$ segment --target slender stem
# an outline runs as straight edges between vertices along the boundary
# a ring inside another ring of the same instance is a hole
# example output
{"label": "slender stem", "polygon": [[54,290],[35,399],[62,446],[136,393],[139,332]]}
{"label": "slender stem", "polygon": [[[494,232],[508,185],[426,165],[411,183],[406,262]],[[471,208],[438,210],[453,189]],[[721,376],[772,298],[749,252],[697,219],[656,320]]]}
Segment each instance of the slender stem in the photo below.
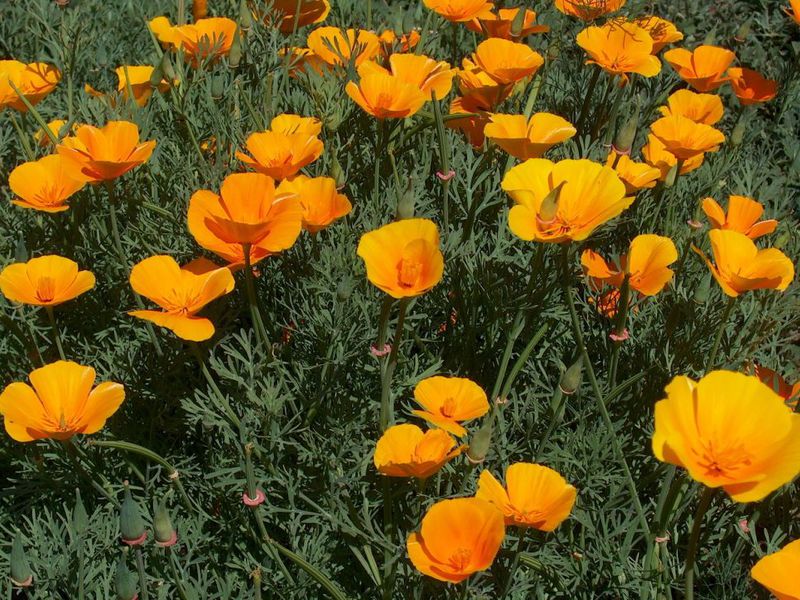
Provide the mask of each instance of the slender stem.
{"label": "slender stem", "polygon": [[402,341],[404,330],[404,324],[408,303],[408,299],[402,299],[399,304],[399,310],[397,324],[391,350],[383,374],[381,392],[380,427],[382,431],[386,430],[394,419],[394,413],[393,400],[391,394],[391,385],[393,376],[398,362],[399,352],[399,348]]}
{"label": "slender stem", "polygon": [[371,31],[372,27],[373,12],[372,5],[372,0],[367,0],[366,3],[367,8],[366,23],[366,29]]}
{"label": "slender stem", "polygon": [[510,565],[507,578],[501,594],[498,600],[504,600],[507,596],[511,588],[515,574],[519,564],[520,556],[522,552],[526,538],[527,528],[519,528],[518,535],[518,542],[514,551],[512,561]]}
{"label": "slender stem", "polygon": [[52,330],[54,339],[58,352],[59,356],[62,361],[66,360],[59,331],[52,306],[46,306],[45,308]]}
{"label": "slender stem", "polygon": [[383,517],[384,535],[386,536],[388,543],[384,549],[383,580],[383,599],[390,600],[392,596],[394,578],[392,566],[394,558],[393,541],[394,536],[393,507],[393,497],[391,487],[391,482],[389,477],[383,477],[382,483]]}
{"label": "slender stem", "polygon": [[587,117],[589,108],[593,94],[601,72],[600,68],[596,67],[592,75],[588,85],[586,95],[583,102],[576,126],[579,135],[583,135],[583,129],[584,123]]}
{"label": "slender stem", "polygon": [[449,190],[451,181],[449,177],[450,169],[450,149],[448,140],[442,115],[441,107],[434,91],[432,94],[432,101],[436,123],[436,131],[439,148],[440,162],[442,173],[446,178],[442,180],[443,198],[443,211],[444,233],[446,239],[449,233]]}
{"label": "slender stem", "polygon": [[256,295],[251,262],[251,244],[243,244],[244,265],[246,289],[253,327],[260,342],[263,346],[267,355],[269,355],[269,336],[267,335],[263,319],[258,304]]}
{"label": "slender stem", "polygon": [[223,412],[227,415],[230,420],[238,429],[242,427],[240,420],[230,405],[226,397],[221,391],[217,385],[207,366],[202,354],[197,344],[193,342],[189,344],[201,368],[202,373],[212,389]]}
{"label": "slender stem", "polygon": [[[28,112],[34,119],[43,131],[43,134],[48,136],[53,144],[54,147],[59,143],[56,135],[47,125],[47,124],[36,109],[25,96],[24,96],[13,82],[9,80],[8,83],[17,95],[20,100],[25,106]],[[23,113],[23,121],[25,118],[25,113]]]}
{"label": "slender stem", "polygon": [[140,596],[141,600],[148,600],[149,596],[147,589],[147,578],[145,570],[143,554],[142,551],[141,546],[136,546],[135,551],[135,556],[140,586]]}
{"label": "slender stem", "polygon": [[180,596],[181,600],[189,600],[188,595],[182,584],[182,576],[179,572],[176,556],[170,547],[165,549],[167,554],[171,572],[173,577],[173,581],[179,596]]}
{"label": "slender stem", "polygon": [[[64,442],[67,452],[67,456],[77,469],[90,483],[95,490],[96,490],[115,506],[120,504],[110,490],[111,486],[105,477],[88,458],[82,448],[71,438]],[[96,482],[93,477],[83,466],[82,460],[90,466],[92,473],[95,473],[100,477],[101,483]]]}
{"label": "slender stem", "polygon": [[458,58],[458,42],[459,24],[455,22],[451,22],[451,65],[456,65]]}
{"label": "slender stem", "polygon": [[699,502],[695,515],[686,556],[685,567],[685,600],[694,600],[694,587],[695,565],[702,526],[703,519],[711,503],[716,492],[715,488],[705,488]]}
{"label": "slender stem", "polygon": [[386,130],[386,124],[385,119],[378,119],[376,122],[376,129],[374,162],[373,185],[373,201],[377,203],[380,190],[380,180],[382,149],[385,144]]}
{"label": "slender stem", "polygon": [[713,343],[706,367],[706,372],[709,372],[715,368],[717,355],[720,347],[722,338],[727,324],[736,302],[736,297],[729,297],[717,331]]}
{"label": "slender stem", "polygon": [[35,161],[35,154],[31,146],[27,136],[15,115],[12,108],[9,112],[9,117],[13,126],[16,131],[24,152],[28,161]]}

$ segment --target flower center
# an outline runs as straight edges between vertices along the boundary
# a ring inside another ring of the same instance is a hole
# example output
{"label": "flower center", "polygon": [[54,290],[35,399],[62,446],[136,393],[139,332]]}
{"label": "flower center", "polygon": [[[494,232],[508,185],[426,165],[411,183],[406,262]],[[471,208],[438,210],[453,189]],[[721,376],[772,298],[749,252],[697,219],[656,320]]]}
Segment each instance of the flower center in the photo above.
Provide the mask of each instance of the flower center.
{"label": "flower center", "polygon": [[463,572],[470,562],[472,551],[470,548],[462,548],[457,549],[453,554],[451,554],[447,562],[452,568],[454,572]]}
{"label": "flower center", "polygon": [[742,446],[737,446],[726,448],[715,448],[713,442],[709,442],[708,446],[704,450],[699,457],[698,463],[705,471],[708,476],[734,479],[737,472],[752,466],[752,458],[749,452]]}
{"label": "flower center", "polygon": [[402,287],[411,288],[415,286],[421,275],[423,267],[422,263],[414,258],[403,258],[398,265],[398,279],[399,283]]}
{"label": "flower center", "polygon": [[36,292],[37,299],[42,302],[50,302],[54,300],[55,294],[55,282],[53,278],[49,277],[43,277],[39,279]]}
{"label": "flower center", "polygon": [[456,411],[457,407],[457,402],[453,397],[449,397],[445,399],[445,400],[440,409],[442,415],[448,418],[452,418]]}

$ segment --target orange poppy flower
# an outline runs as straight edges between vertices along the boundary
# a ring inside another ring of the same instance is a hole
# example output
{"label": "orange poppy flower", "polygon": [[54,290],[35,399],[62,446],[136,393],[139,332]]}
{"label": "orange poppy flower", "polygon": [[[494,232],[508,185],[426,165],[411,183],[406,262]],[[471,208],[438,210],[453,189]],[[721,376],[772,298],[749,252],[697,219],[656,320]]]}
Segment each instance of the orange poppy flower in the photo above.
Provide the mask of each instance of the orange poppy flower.
{"label": "orange poppy flower", "polygon": [[310,68],[319,75],[324,75],[331,67],[321,59],[315,55],[313,51],[307,48],[292,47],[290,48],[280,48],[278,52],[287,64],[290,77],[295,78],[300,74],[308,72],[308,68]]}
{"label": "orange poppy flower", "polygon": [[637,162],[631,159],[628,155],[618,154],[613,151],[609,153],[606,163],[606,166],[612,167],[625,185],[627,195],[632,195],[643,189],[654,188],[661,175],[661,170],[646,163]]}
{"label": "orange poppy flower", "polygon": [[[796,577],[800,569],[800,540],[795,540],[784,547],[779,551],[765,556],[759,560],[751,570],[751,577],[766,588],[779,600],[800,600],[800,578]],[[798,11],[800,11],[800,2],[798,2]]]}
{"label": "orange poppy flower", "polygon": [[436,224],[429,220],[416,218],[398,221],[364,234],[359,241],[357,253],[365,262],[368,280],[374,285],[394,298],[406,298],[420,295],[430,290],[442,280],[444,261],[440,248],[439,232]]}
{"label": "orange poppy flower", "polygon": [[[297,0],[275,0],[265,3],[271,6],[271,12],[263,16],[266,24],[276,23],[279,30],[283,33],[292,33],[296,29],[307,25],[321,23],[328,17],[331,7],[329,0],[300,0],[299,5]],[[299,17],[295,23],[295,16]]]}
{"label": "orange poppy flower", "polygon": [[86,181],[75,178],[74,168],[70,162],[58,155],[48,155],[38,160],[24,163],[14,168],[9,177],[8,185],[15,196],[11,202],[18,206],[53,213],[68,210],[67,200],[86,185]]}
{"label": "orange poppy flower", "polygon": [[487,137],[510,155],[522,160],[541,157],[550,148],[571,138],[577,133],[573,125],[561,117],[550,113],[543,112],[534,114],[530,119],[526,119],[524,115],[514,115],[492,114],[484,132]]}
{"label": "orange poppy flower", "polygon": [[631,242],[627,256],[621,257],[619,263],[605,261],[600,255],[589,249],[582,251],[581,262],[585,275],[591,278],[597,283],[602,282],[618,288],[622,287],[625,277],[628,276],[630,288],[643,295],[650,296],[658,294],[672,280],[674,272],[668,267],[678,259],[676,247],[670,238],[652,234],[644,234],[636,236]]}
{"label": "orange poppy flower", "polygon": [[425,6],[451,22],[467,22],[480,17],[480,18],[491,15],[491,11],[493,7],[492,1],[487,0],[423,0]]}
{"label": "orange poppy flower", "polygon": [[686,469],[691,478],[710,488],[723,488],[735,502],[757,502],[797,476],[800,471],[800,414],[795,414],[780,397],[755,377],[728,371],[713,371],[697,382],[684,376],[675,377],[665,390],[667,397],[655,404],[655,430],[652,441],[653,454],[660,460]]}
{"label": "orange poppy flower", "polygon": [[410,534],[407,540],[407,550],[412,563],[418,571],[438,580],[458,584],[474,573],[488,569],[492,564],[505,536],[504,516],[493,504],[478,498],[459,498],[437,502],[429,509],[423,518],[419,532]]}
{"label": "orange poppy flower", "polygon": [[353,60],[356,67],[380,54],[381,47],[379,37],[370,31],[349,29],[345,31],[335,27],[320,27],[311,32],[307,38],[307,45],[317,58],[332,66],[342,66]]}
{"label": "orange poppy flower", "polygon": [[347,196],[338,193],[336,182],[333,178],[325,177],[310,178],[303,175],[299,175],[294,178],[281,183],[277,191],[280,195],[290,195],[298,201],[302,210],[302,215],[303,228],[312,233],[317,233],[351,212],[352,206]]}
{"label": "orange poppy flower", "polygon": [[13,302],[38,306],[55,306],[73,299],[94,287],[96,278],[90,271],[80,271],[77,263],[69,259],[54,254],[31,259],[26,263],[15,263],[8,266],[0,272],[0,290],[7,299]]}
{"label": "orange poppy flower", "polygon": [[787,15],[791,17],[795,22],[796,24],[800,25],[800,0],[789,0],[790,7],[783,8]]}
{"label": "orange poppy flower", "polygon": [[5,429],[11,438],[22,443],[47,438],[61,440],[69,439],[76,434],[93,434],[100,430],[120,406],[125,397],[125,392],[121,383],[105,382],[93,387],[97,375],[93,368],[68,361],[58,361],[34,370],[28,375],[31,385],[21,382],[15,382],[8,385],[0,396],[0,412],[4,417]]}
{"label": "orange poppy flower", "polygon": [[777,94],[777,81],[773,80],[767,79],[756,71],[744,68],[736,68],[732,67],[728,69],[728,74],[732,88],[740,103],[745,106],[754,104],[767,102],[775,98]]}
{"label": "orange poppy flower", "polygon": [[655,76],[660,72],[661,66],[660,60],[653,53],[653,40],[646,30],[632,23],[615,21],[610,21],[601,27],[591,26],[581,31],[577,36],[577,44],[584,49],[589,57],[586,64],[595,64],[612,75],[620,76],[623,82],[628,80],[628,74],[635,73],[647,77]]}
{"label": "orange poppy flower", "polygon": [[462,103],[486,111],[491,111],[510,96],[514,90],[514,84],[500,84],[486,72],[470,60],[465,58],[462,62],[462,68],[457,72],[459,83],[459,90],[462,95]]}
{"label": "orange poppy flower", "polygon": [[[586,298],[588,303],[596,306],[597,312],[608,319],[614,319],[618,313],[621,296],[621,291],[616,288],[609,288],[595,297]],[[597,291],[599,291],[599,286],[591,285]]]}
{"label": "orange poppy flower", "polygon": [[763,205],[754,199],[743,196],[731,195],[728,202],[727,214],[713,198],[705,198],[702,203],[702,208],[711,223],[711,228],[737,231],[754,240],[762,236],[774,232],[779,222],[773,219],[764,221],[758,221],[764,211]]}
{"label": "orange poppy flower", "polygon": [[[669,152],[663,142],[656,137],[652,133],[648,135],[648,142],[641,149],[642,154],[646,162],[653,167],[659,170],[661,174],[659,178],[661,181],[665,181],[673,167],[677,164],[678,160],[675,155]],[[704,159],[704,155],[700,154],[683,161],[680,170],[681,175],[688,173],[702,166]]]}
{"label": "orange poppy flower", "polygon": [[156,145],[155,139],[140,144],[138,125],[125,121],[110,121],[100,129],[90,125],[83,125],[78,128],[74,136],[65,138],[57,148],[58,153],[73,164],[75,175],[91,183],[113,180],[148,161]]}
{"label": "orange poppy flower", "polygon": [[685,117],[679,116],[670,116],[658,119],[651,126],[651,133],[664,145],[666,150],[680,160],[687,160],[708,152],[716,152],[725,140],[725,134],[711,126],[695,122]]}
{"label": "orange poppy flower", "polygon": [[[34,133],[33,138],[41,148],[47,148],[53,145],[51,138],[43,128],[40,128]],[[50,120],[47,127],[57,139],[60,139],[62,131],[68,121],[61,119]],[[77,130],[77,125],[73,124],[70,131],[73,133]]]}
{"label": "orange poppy flower", "polygon": [[475,147],[480,148],[483,144],[485,140],[485,128],[490,121],[491,114],[485,110],[479,98],[472,96],[466,96],[454,99],[451,104],[449,114],[452,115],[471,115],[450,119],[444,124],[448,128],[462,131],[466,135],[469,142]]}
{"label": "orange poppy flower", "polygon": [[668,62],[683,80],[696,90],[702,92],[709,92],[719,87],[730,79],[725,74],[729,67],[736,57],[732,51],[714,46],[702,45],[691,51],[682,48],[678,48],[667,51],[664,55],[664,59]]}
{"label": "orange poppy flower", "polygon": [[292,198],[277,196],[273,179],[260,173],[230,174],[223,182],[219,194],[206,190],[198,190],[191,196],[188,212],[188,224],[190,232],[200,246],[217,254],[232,264],[241,264],[245,260],[244,248],[249,247],[250,264],[254,264],[268,256],[290,248],[295,242],[301,231],[302,211],[298,202]]}
{"label": "orange poppy flower", "polygon": [[460,423],[478,418],[486,414],[490,409],[485,390],[469,379],[457,377],[435,376],[419,381],[414,390],[414,398],[423,410],[412,410],[413,414],[446,431],[459,437],[464,437],[468,432]]}
{"label": "orange poppy flower", "polygon": [[[117,89],[123,100],[127,101],[129,94],[129,86],[137,105],[142,107],[146,105],[156,88],[151,83],[154,67],[150,66],[122,66],[115,70],[118,80]],[[116,100],[111,96],[98,91],[86,83],[84,90],[93,97],[108,98],[113,106]],[[162,78],[157,88],[162,94],[170,88],[170,83]]]}
{"label": "orange poppy flower", "polygon": [[513,84],[534,74],[544,63],[543,57],[525,44],[499,38],[490,38],[480,43],[472,56],[472,62],[496,82],[502,85]]}
{"label": "orange poppy flower", "polygon": [[131,271],[130,282],[131,286],[136,293],[145,297],[161,307],[164,311],[144,310],[128,311],[129,315],[149,321],[171,330],[180,338],[191,341],[203,341],[211,338],[215,332],[214,324],[208,319],[196,316],[207,304],[220,297],[231,292],[236,285],[229,269],[225,267],[221,268],[205,258],[197,259],[182,267],[170,256],[159,255],[150,257],[136,264]]}
{"label": "orange poppy flower", "polygon": [[455,440],[444,430],[434,429],[424,432],[414,424],[402,424],[389,427],[377,442],[373,460],[376,467],[381,474],[394,477],[426,479],[437,472],[449,461],[463,452],[465,446],[458,446]]}
{"label": "orange poppy flower", "polygon": [[509,213],[509,226],[513,233],[524,240],[555,243],[585,240],[598,227],[618,215],[632,204],[634,196],[626,196],[625,185],[612,169],[586,159],[564,160],[554,163],[545,159],[531,159],[507,171],[501,186],[515,202]]}
{"label": "orange poppy flower", "polygon": [[800,381],[793,385],[789,384],[785,379],[773,370],[758,364],[754,364],[754,371],[755,376],[786,401],[791,406],[795,407],[800,397]]}
{"label": "orange poppy flower", "polygon": [[0,109],[11,108],[20,112],[27,112],[27,108],[20,98],[12,85],[16,87],[29,103],[34,106],[54,90],[61,78],[61,72],[53,66],[45,63],[33,63],[27,64],[14,60],[0,60]]}
{"label": "orange poppy flower", "polygon": [[390,75],[417,88],[425,95],[427,99],[431,99],[434,92],[437,99],[442,99],[449,93],[452,87],[452,80],[456,72],[447,62],[433,60],[423,55],[407,54],[394,54],[389,59],[389,68],[386,69],[374,62],[368,62],[361,65],[358,70],[360,77],[378,73]]}
{"label": "orange poppy flower", "polygon": [[659,108],[660,113],[664,116],[680,116],[685,117],[695,122],[712,126],[721,120],[724,114],[724,109],[721,98],[717,95],[713,94],[696,93],[687,89],[681,89],[670,95],[667,101],[667,105]]}
{"label": "orange poppy flower", "polygon": [[238,26],[235,21],[227,18],[215,17],[201,19],[192,24],[173,26],[166,17],[161,16],[149,21],[149,27],[160,42],[174,50],[182,50],[186,58],[193,66],[197,66],[202,62],[208,60],[212,62],[229,54],[236,34]]}
{"label": "orange poppy flower", "polygon": [[[504,39],[517,40],[528,36],[532,34],[545,33],[551,30],[549,26],[536,24],[537,13],[531,10],[519,8],[502,8],[497,10],[497,14],[489,13],[473,19],[467,23],[467,28],[472,31],[483,34],[490,38],[494,37]],[[512,32],[514,23],[521,10],[525,10],[521,29],[516,35]]]}
{"label": "orange poppy flower", "polygon": [[508,467],[505,474],[506,488],[487,469],[481,472],[475,497],[488,501],[497,507],[504,515],[506,525],[512,525],[524,528],[534,528],[541,531],[550,532],[557,528],[569,515],[575,502],[577,490],[571,485],[557,472],[547,467],[531,463],[515,463]]}
{"label": "orange poppy flower", "polygon": [[794,267],[792,261],[779,250],[774,248],[764,249],[757,248],[753,241],[745,235],[737,231],[720,229],[712,229],[709,233],[714,260],[713,264],[696,246],[694,249],[706,263],[725,294],[731,297],[736,297],[746,291],[758,289],[773,289],[783,292],[794,279]]}
{"label": "orange poppy flower", "polygon": [[391,30],[385,30],[378,36],[381,43],[383,57],[387,58],[396,53],[406,53],[415,48],[421,39],[421,36],[418,31],[414,30],[406,34],[398,34]]}
{"label": "orange poppy flower", "polygon": [[672,43],[682,40],[684,36],[676,27],[673,23],[665,19],[655,16],[643,16],[633,20],[633,23],[647,31],[653,41],[653,46],[652,50],[653,54],[659,53],[663,48]]}
{"label": "orange poppy flower", "polygon": [[321,129],[321,123],[316,119],[311,119],[289,115],[280,115],[272,120],[269,130],[253,133],[247,138],[245,146],[249,155],[240,151],[236,151],[236,157],[254,170],[279,180],[295,176],[301,169],[315,161],[322,155],[324,144],[317,136]]}
{"label": "orange poppy flower", "polygon": [[555,0],[555,7],[561,12],[570,16],[576,17],[584,21],[592,21],[600,17],[617,11],[625,4],[626,0]]}

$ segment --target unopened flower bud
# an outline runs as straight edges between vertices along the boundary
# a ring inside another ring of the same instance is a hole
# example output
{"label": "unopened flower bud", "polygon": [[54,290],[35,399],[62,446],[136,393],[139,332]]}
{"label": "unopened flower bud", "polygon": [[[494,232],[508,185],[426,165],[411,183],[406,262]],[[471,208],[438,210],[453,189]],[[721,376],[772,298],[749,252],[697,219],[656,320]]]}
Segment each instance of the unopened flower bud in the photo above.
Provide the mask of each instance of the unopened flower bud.
{"label": "unopened flower bud", "polygon": [[562,392],[566,395],[572,395],[579,389],[582,382],[583,374],[583,361],[581,356],[564,372],[559,383],[559,386]]}
{"label": "unopened flower bud", "polygon": [[192,0],[192,12],[193,20],[196,21],[203,18],[206,18],[208,13],[207,0]]}
{"label": "unopened flower bud", "polygon": [[671,188],[674,184],[678,175],[679,169],[678,163],[672,166],[667,175],[664,182],[664,186],[667,188]]}
{"label": "unopened flower bud", "polygon": [[124,498],[120,508],[120,529],[122,541],[129,545],[138,545],[143,543],[147,534],[139,505],[132,497],[127,480],[124,484]]}
{"label": "unopened flower bud", "polygon": [[775,240],[772,246],[777,249],[781,249],[786,246],[790,239],[790,235],[788,231],[785,231],[779,235]]}
{"label": "unopened flower bud", "polygon": [[239,26],[242,31],[248,31],[252,28],[253,22],[252,14],[247,2],[247,0],[242,0],[240,4],[239,13]]}
{"label": "unopened flower bud", "polygon": [[693,301],[697,304],[703,304],[707,301],[711,288],[711,281],[712,277],[710,273],[706,273],[694,291],[693,296]]}
{"label": "unopened flower bud", "polygon": [[167,507],[166,502],[163,500],[154,504],[153,522],[154,536],[158,545],[164,547],[174,545],[177,540],[177,533],[173,527]]}
{"label": "unopened flower bud", "polygon": [[79,489],[76,489],[76,500],[72,515],[72,526],[75,532],[79,535],[83,535],[88,530],[89,522],[88,515],[82,500],[81,494]]}
{"label": "unopened flower bud", "polygon": [[512,21],[510,33],[512,38],[519,38],[521,35],[524,27],[525,19],[527,11],[524,7],[519,7],[517,12],[513,21]]}
{"label": "unopened flower bud", "polygon": [[491,446],[491,442],[493,433],[495,411],[498,410],[495,405],[490,413],[485,417],[481,426],[475,434],[471,437],[467,453],[468,459],[474,464],[481,464],[485,459]]}
{"label": "unopened flower bud", "polygon": [[330,166],[329,171],[329,176],[335,180],[337,188],[344,186],[346,182],[346,175],[338,159],[335,154],[332,154]]}
{"label": "unopened flower bud", "polygon": [[114,588],[118,600],[135,600],[137,597],[137,577],[128,568],[126,564],[124,554],[118,562],[114,579]]}
{"label": "unopened flower bud", "polygon": [[613,143],[615,151],[620,154],[625,154],[629,153],[633,145],[638,127],[639,116],[638,103],[637,106],[637,110],[635,114],[628,119],[628,120],[618,132]]}
{"label": "unopened flower bud", "polygon": [[734,40],[739,43],[743,42],[748,38],[751,31],[751,24],[749,19],[742,23],[738,28],[736,33],[734,36]]}
{"label": "unopened flower bud", "polygon": [[223,97],[226,85],[226,81],[224,76],[220,74],[212,78],[210,92],[212,100],[218,100]]}
{"label": "unopened flower bud", "polygon": [[736,147],[740,146],[743,142],[744,136],[746,129],[746,124],[744,119],[740,119],[737,123],[733,130],[731,134],[730,141],[731,146]]}
{"label": "unopened flower bud", "polygon": [[566,182],[566,181],[560,183],[557,187],[550,191],[542,201],[540,205],[538,219],[544,223],[550,223],[555,219],[558,209],[558,204],[561,191]]}
{"label": "unopened flower bud", "polygon": [[409,219],[414,217],[416,200],[415,196],[414,181],[412,177],[409,177],[406,188],[399,200],[397,207],[397,219],[400,220]]}
{"label": "unopened flower bud", "polygon": [[176,80],[176,75],[170,59],[168,53],[164,52],[166,53],[162,54],[160,65],[160,69],[164,76],[168,81],[172,82]]}
{"label": "unopened flower bud", "polygon": [[155,65],[151,74],[149,82],[151,86],[155,88],[159,86],[164,76],[164,74],[161,65],[161,61],[156,65]]}
{"label": "unopened flower bud", "polygon": [[238,67],[242,57],[242,41],[240,29],[238,27],[235,33],[228,56],[228,65],[234,69]]}
{"label": "unopened flower bud", "polygon": [[17,532],[12,543],[10,558],[10,575],[12,583],[15,587],[23,588],[31,586],[33,581],[33,574],[27,559],[24,548],[21,534]]}
{"label": "unopened flower bud", "polygon": [[714,46],[716,41],[715,31],[712,28],[707,34],[704,39],[702,43],[702,45],[710,46]]}

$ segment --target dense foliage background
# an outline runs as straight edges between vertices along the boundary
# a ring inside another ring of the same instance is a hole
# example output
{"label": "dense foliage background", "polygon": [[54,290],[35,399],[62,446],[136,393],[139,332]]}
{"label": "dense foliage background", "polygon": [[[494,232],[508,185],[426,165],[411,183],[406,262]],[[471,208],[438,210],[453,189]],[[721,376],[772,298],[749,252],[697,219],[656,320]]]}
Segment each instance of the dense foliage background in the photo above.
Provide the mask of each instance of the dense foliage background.
{"label": "dense foliage background", "polygon": [[[408,186],[418,214],[442,223],[441,158],[430,106],[403,127],[420,129],[402,147],[375,147],[375,122],[342,93],[344,82],[335,78],[289,79],[277,52],[286,45],[304,45],[306,30],[294,40],[257,24],[247,35],[243,60],[235,70],[222,63],[206,71],[186,71],[188,94],[179,102],[156,94],[146,108],[108,107],[83,93],[84,82],[104,91],[116,87],[113,69],[121,64],[156,64],[159,58],[145,21],[162,14],[176,17],[176,2],[168,0],[73,0],[63,9],[50,0],[0,1],[0,57],[53,62],[66,74],[61,84],[38,108],[46,119],[73,117],[83,123],[129,118],[158,146],[152,159],[119,183],[123,245],[131,263],[161,252],[184,262],[202,253],[186,229],[187,200],[197,188],[217,189],[224,175],[239,168],[232,152],[281,111],[321,117],[326,152],[310,174],[343,173],[354,213],[313,239],[305,234],[292,249],[259,264],[258,292],[273,344],[270,358],[258,349],[240,290],[212,305],[218,335],[204,347],[214,379],[243,419],[239,432],[216,410],[211,389],[189,347],[167,332],[158,330],[158,353],[142,323],[124,314],[135,306],[125,266],[112,249],[105,200],[87,187],[76,206],[83,222],[77,231],[62,218],[15,208],[5,185],[0,188],[0,262],[48,253],[67,255],[98,276],[95,290],[56,310],[69,358],[96,367],[100,380],[120,381],[128,391],[125,404],[95,439],[122,440],[150,448],[178,470],[187,498],[174,488],[169,469],[138,454],[88,445],[86,452],[119,498],[126,478],[143,507],[165,497],[181,540],[175,550],[180,575],[191,598],[251,598],[253,570],[262,568],[267,598],[314,598],[325,593],[312,576],[259,540],[254,520],[240,500],[245,484],[243,448],[252,448],[255,477],[268,496],[262,510],[269,535],[332,579],[349,598],[378,597],[385,550],[398,561],[394,597],[456,597],[462,590],[422,578],[406,560],[404,542],[426,506],[443,497],[473,493],[478,470],[458,458],[420,492],[411,481],[390,481],[398,531],[384,532],[380,480],[372,464],[380,390],[378,363],[371,353],[383,296],[367,282],[355,250],[360,234],[392,220]],[[504,403],[485,467],[499,475],[510,462],[534,459],[558,470],[580,490],[574,514],[556,532],[529,544],[511,591],[511,598],[614,598],[679,597],[681,563],[697,497],[695,485],[685,480],[659,550],[660,568],[645,564],[647,544],[587,382],[558,412],[549,403],[562,372],[577,356],[562,293],[558,247],[544,248],[544,267],[528,289],[534,246],[516,238],[507,230],[507,198],[498,185],[508,164],[502,152],[477,153],[457,132],[448,131],[451,164],[450,231],[444,231],[445,280],[411,305],[395,386],[398,421],[407,419],[412,385],[430,374],[451,373],[472,378]],[[740,62],[780,81],[778,99],[748,114],[743,143],[707,157],[706,165],[681,179],[661,202],[674,204],[671,222],[650,191],[639,194],[635,207],[588,241],[605,255],[623,251],[636,233],[669,234],[684,253],[697,200],[710,195],[723,202],[730,193],[755,196],[781,224],[773,239],[795,262],[800,255],[797,213],[800,165],[800,31],[774,0],[629,2],[622,14],[656,14],[676,22],[690,48],[709,38],[736,51]],[[580,313],[591,355],[648,518],[654,523],[667,469],[651,453],[652,408],[671,376],[701,374],[727,300],[691,251],[671,289],[640,306],[622,350],[617,389],[607,389],[610,323],[589,304],[582,283]],[[76,598],[76,534],[70,520],[79,487],[92,524],[84,542],[87,598],[109,598],[120,550],[117,506],[98,493],[57,442],[18,444],[3,435],[0,447],[0,573],[7,573],[7,551],[15,532],[21,531],[35,576],[34,598]],[[705,598],[750,598],[757,592],[747,573],[757,557],[800,535],[798,489],[792,487],[751,506],[719,501],[712,510],[699,561],[698,595]],[[738,370],[754,359],[795,381],[800,377],[798,285],[783,294],[762,290],[742,296],[722,339],[724,365]],[[573,39],[582,26],[543,1],[526,3],[552,31],[528,39],[548,60],[536,107],[576,121],[591,73]],[[57,358],[44,313],[0,300],[0,371],[3,384],[26,379],[40,352],[48,361]],[[604,158],[616,125],[609,123],[602,79],[589,117],[599,131],[556,147],[549,156]],[[617,126],[642,102],[642,130],[679,79],[666,64],[658,78],[636,79],[620,110]],[[373,1],[373,29],[422,27],[428,13],[420,1]],[[166,553],[148,544],[145,561],[157,598],[177,597]],[[495,580],[504,581],[512,544],[507,543],[491,571],[471,579],[466,597],[494,597]],[[13,127],[0,113],[0,182],[24,159]],[[326,24],[367,27],[367,1],[337,0]],[[424,52],[450,61],[450,30],[436,16]],[[730,136],[741,109],[726,90],[726,116],[720,127]],[[239,18],[239,1],[210,0],[210,13]],[[459,54],[469,54],[480,40],[461,28]],[[187,128],[216,147],[198,154]],[[521,112],[527,91],[508,100],[505,112]],[[377,156],[383,164],[378,191],[371,182]],[[401,185],[393,179],[388,152],[395,158]]]}

